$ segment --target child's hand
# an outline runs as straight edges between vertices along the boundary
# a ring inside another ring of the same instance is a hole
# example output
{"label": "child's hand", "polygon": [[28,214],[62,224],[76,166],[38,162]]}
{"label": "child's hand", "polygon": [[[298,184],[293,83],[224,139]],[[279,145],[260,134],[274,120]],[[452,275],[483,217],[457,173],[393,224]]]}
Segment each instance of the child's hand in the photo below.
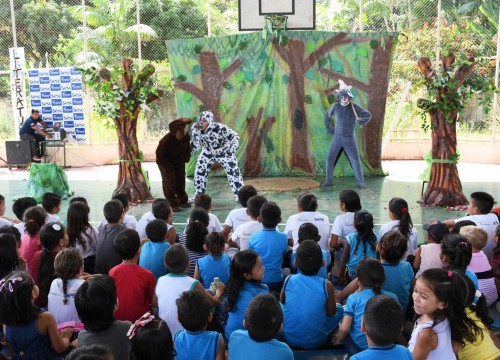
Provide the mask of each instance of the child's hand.
{"label": "child's hand", "polygon": [[331,340],[331,344],[334,346],[340,345],[343,343],[343,339],[340,334],[339,330],[336,330],[332,335]]}
{"label": "child's hand", "polygon": [[19,257],[19,261],[18,268],[20,271],[26,271],[27,265],[27,263],[25,259],[21,257]]}
{"label": "child's hand", "polygon": [[81,279],[86,280],[96,277],[101,276],[101,274],[93,274],[83,273],[82,276],[80,276]]}
{"label": "child's hand", "polygon": [[63,338],[67,338],[70,339],[73,333],[73,328],[65,328],[61,330],[61,335]]}
{"label": "child's hand", "polygon": [[218,284],[213,283],[216,291],[216,294],[218,294],[222,295],[224,291],[225,287],[224,283],[221,282]]}

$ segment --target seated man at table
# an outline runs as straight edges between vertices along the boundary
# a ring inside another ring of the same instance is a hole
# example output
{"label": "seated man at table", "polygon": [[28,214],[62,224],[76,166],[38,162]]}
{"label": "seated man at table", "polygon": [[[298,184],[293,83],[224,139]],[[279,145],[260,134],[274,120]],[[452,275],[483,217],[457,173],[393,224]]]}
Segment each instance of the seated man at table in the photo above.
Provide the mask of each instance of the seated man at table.
{"label": "seated man at table", "polygon": [[[33,160],[37,161],[41,160],[41,156],[39,147],[39,143],[47,138],[52,138],[52,136],[46,132],[46,126],[45,122],[41,118],[39,110],[35,109],[32,109],[31,116],[26,119],[22,125],[19,132],[21,140],[28,140],[32,142],[30,144],[31,148],[31,152]],[[42,128],[38,127],[38,123],[42,124]]]}

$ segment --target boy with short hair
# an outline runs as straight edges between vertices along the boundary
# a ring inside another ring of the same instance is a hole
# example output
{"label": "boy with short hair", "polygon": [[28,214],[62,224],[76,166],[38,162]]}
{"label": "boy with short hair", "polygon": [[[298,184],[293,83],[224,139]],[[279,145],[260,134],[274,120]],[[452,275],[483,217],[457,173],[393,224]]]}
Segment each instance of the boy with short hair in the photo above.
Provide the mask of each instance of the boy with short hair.
{"label": "boy with short hair", "polygon": [[[318,229],[314,223],[306,222],[299,226],[298,233],[298,242],[299,246],[303,241],[308,240],[312,240],[319,244],[321,237]],[[331,256],[329,251],[322,249],[323,265],[320,269],[317,275],[318,275],[326,279],[327,277],[327,265],[331,260]],[[290,268],[292,273],[294,274],[301,271],[295,266],[296,256],[296,252],[292,252],[291,259]]]}
{"label": "boy with short hair", "polygon": [[231,335],[229,345],[229,359],[234,360],[264,360],[271,359],[290,360],[294,359],[292,351],[288,345],[275,339],[282,326],[283,318],[283,314],[280,306],[276,298],[270,294],[259,294],[251,300],[246,311],[244,321],[244,326],[249,330],[235,330]]}
{"label": "boy with short hair", "polygon": [[47,214],[46,223],[55,222],[62,223],[60,218],[56,215],[61,211],[61,196],[57,194],[51,192],[47,192],[42,195],[42,206]]}
{"label": "boy with short hair", "polygon": [[146,225],[146,232],[148,240],[142,242],[141,253],[139,261],[139,265],[151,271],[156,279],[168,273],[163,260],[166,252],[171,245],[166,241],[167,233],[167,224],[162,220],[155,219]]}
{"label": "boy with short hair", "polygon": [[263,229],[262,224],[258,220],[260,214],[261,206],[268,201],[264,196],[257,195],[251,197],[247,202],[246,214],[250,217],[251,220],[242,224],[236,228],[230,237],[228,244],[232,247],[236,247],[241,251],[249,249],[249,243],[251,235]]}
{"label": "boy with short hair", "polygon": [[146,227],[148,223],[156,219],[163,220],[167,225],[167,240],[172,246],[176,241],[176,230],[172,223],[173,212],[169,202],[163,198],[158,198],[153,201],[152,206],[152,211],[144,213],[143,215],[137,223],[136,229],[141,239],[147,238]]}
{"label": "boy with short hair", "polygon": [[117,291],[117,295],[120,306],[115,313],[115,318],[119,320],[127,320],[133,322],[140,318],[145,313],[153,310],[151,305],[156,306],[156,301],[154,298],[154,292],[156,280],[151,271],[137,265],[138,258],[141,253],[140,240],[137,232],[132,229],[126,229],[115,238],[114,243],[114,248],[117,253],[123,259],[122,263],[114,267],[109,271],[109,275],[115,280]]}
{"label": "boy with short hair", "polygon": [[35,199],[31,197],[21,197],[14,201],[12,208],[13,213],[15,214],[19,222],[14,225],[19,231],[22,236],[25,232],[24,213],[28,208],[38,205]]}
{"label": "boy with short hair", "polygon": [[96,241],[96,250],[95,269],[96,273],[104,274],[108,274],[109,270],[122,262],[122,258],[120,256],[115,250],[114,245],[114,241],[117,235],[118,235],[128,228],[123,223],[124,212],[122,203],[117,200],[111,200],[104,205],[103,212],[108,224],[99,227],[99,232]]}
{"label": "boy with short hair", "polygon": [[314,240],[305,240],[299,246],[296,253],[296,265],[301,270],[299,274],[287,276],[280,295],[281,304],[284,304],[284,318],[283,335],[286,342],[292,346],[307,349],[315,349],[325,344],[342,318],[344,313],[342,305],[336,304],[333,284],[325,279],[317,275],[323,263],[323,257],[321,248]]}
{"label": "boy with short hair", "polygon": [[234,233],[239,226],[246,222],[251,221],[251,217],[249,215],[247,211],[247,207],[248,201],[253,196],[257,195],[257,191],[254,186],[250,185],[244,185],[239,189],[237,197],[240,204],[241,208],[234,209],[230,211],[224,223],[223,234],[226,240],[230,239],[231,230]]}
{"label": "boy with short hair", "polygon": [[129,339],[127,334],[132,322],[126,321],[115,320],[114,314],[118,307],[115,282],[111,277],[104,275],[91,278],[83,283],[77,291],[75,297],[75,306],[79,317],[84,324],[85,330],[78,333],[78,346],[97,344],[103,345],[110,349],[113,354],[114,359],[129,359],[131,348]]}
{"label": "boy with short hair", "polygon": [[451,229],[458,222],[464,220],[471,220],[478,226],[484,229],[488,234],[488,241],[483,251],[491,262],[492,258],[492,250],[495,246],[494,233],[496,227],[499,223],[499,220],[496,214],[489,212],[492,210],[494,203],[494,198],[489,194],[485,192],[473,192],[470,196],[469,204],[467,210],[468,215],[457,219],[450,219],[443,222]]}
{"label": "boy with short hair", "polygon": [[260,212],[260,220],[264,229],[251,235],[249,245],[249,249],[258,253],[261,258],[263,267],[265,268],[264,276],[261,282],[267,285],[270,291],[281,291],[283,284],[282,264],[283,256],[288,250],[289,241],[287,235],[276,230],[277,225],[281,222],[281,208],[274,202],[268,201],[262,205]]}
{"label": "boy with short hair", "polygon": [[[129,200],[127,194],[123,193],[119,193],[112,196],[111,200],[118,200],[122,203],[124,210],[125,215],[124,217],[123,224],[127,226],[127,227],[135,230],[137,225],[137,221],[135,217],[133,215],[127,214],[127,213],[129,209]],[[107,224],[107,220],[103,219],[100,224],[99,226],[103,226],[103,225]]]}
{"label": "boy with short hair", "polygon": [[373,297],[366,304],[362,321],[361,328],[367,339],[369,348],[352,356],[350,360],[367,360],[390,359],[411,360],[413,357],[410,351],[406,347],[394,344],[402,332],[404,318],[401,306],[397,301],[386,295],[381,294]]}
{"label": "boy with short hair", "polygon": [[206,359],[225,360],[225,343],[222,335],[215,331],[206,331],[207,323],[211,321],[213,315],[210,311],[210,306],[204,294],[200,290],[184,291],[176,301],[178,314],[178,318],[184,329],[178,330],[174,335],[174,347],[177,354],[176,360]]}

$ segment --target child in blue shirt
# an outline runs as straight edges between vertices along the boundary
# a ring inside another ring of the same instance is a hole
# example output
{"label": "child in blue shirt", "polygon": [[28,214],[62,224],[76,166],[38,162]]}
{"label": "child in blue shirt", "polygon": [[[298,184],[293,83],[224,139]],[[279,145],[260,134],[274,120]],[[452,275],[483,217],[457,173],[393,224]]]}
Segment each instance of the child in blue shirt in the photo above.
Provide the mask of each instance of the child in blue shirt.
{"label": "child in blue shirt", "polygon": [[383,290],[396,294],[405,314],[407,309],[411,292],[414,275],[413,267],[406,261],[402,260],[407,251],[408,241],[406,237],[400,232],[395,229],[384,234],[382,238],[379,242],[378,247],[380,254],[380,260],[383,266],[386,280],[382,286]]}
{"label": "child in blue shirt", "polygon": [[289,345],[306,349],[315,349],[325,344],[341,320],[344,311],[340,304],[336,304],[333,284],[325,279],[317,275],[320,268],[324,263],[321,248],[314,240],[305,240],[298,246],[296,254],[296,263],[301,273],[287,277],[280,295],[280,300],[284,307],[284,320],[283,335],[285,340]]}
{"label": "child in blue shirt", "polygon": [[403,312],[399,303],[390,297],[383,295],[376,295],[367,302],[361,326],[362,331],[365,333],[369,348],[351,357],[350,360],[383,360],[388,359],[409,360],[413,359],[411,352],[405,347],[394,343],[400,335],[403,325]]}
{"label": "child in blue shirt", "polygon": [[347,299],[344,309],[344,316],[338,332],[332,339],[332,343],[335,345],[341,344],[345,338],[344,346],[348,354],[352,355],[368,348],[367,340],[361,329],[361,323],[367,301],[378,294],[385,294],[397,301],[396,295],[381,289],[385,280],[384,268],[378,260],[371,258],[367,258],[360,261],[357,268],[359,291],[350,295]]}
{"label": "child in blue shirt", "polygon": [[206,331],[207,323],[212,320],[212,314],[210,311],[210,306],[204,294],[197,290],[183,292],[176,302],[178,310],[178,319],[184,328],[176,332],[174,336],[174,348],[176,352],[176,360],[206,359],[225,360],[225,343],[222,335],[214,331]]}
{"label": "child in blue shirt", "polygon": [[[318,228],[314,224],[309,222],[305,222],[299,227],[298,232],[298,241],[299,245],[305,240],[313,240],[318,243],[321,238]],[[331,260],[331,256],[329,251],[322,249],[323,264],[320,269],[317,275],[326,279],[327,277],[327,266]],[[300,269],[295,266],[296,256],[296,252],[293,252],[291,258],[291,262],[290,266],[292,274],[300,273]]]}
{"label": "child in blue shirt", "polygon": [[194,278],[201,281],[202,284],[205,289],[209,289],[211,284],[214,280],[215,276],[219,278],[221,282],[226,283],[229,278],[231,260],[228,255],[224,253],[225,243],[225,239],[221,233],[211,232],[205,238],[203,249],[210,254],[197,260],[194,274]]}
{"label": "child in blue shirt", "polygon": [[[263,226],[263,230],[255,233],[250,238],[249,249],[258,253],[261,257],[263,266],[266,270],[262,282],[267,285],[270,291],[281,291],[283,284],[282,263],[283,255],[288,249],[289,241],[287,235],[276,230],[276,226],[281,222],[281,209],[275,202],[267,201],[261,208],[259,218]],[[293,239],[290,244],[292,246]]]}
{"label": "child in blue shirt", "polygon": [[293,360],[293,353],[288,345],[275,339],[275,337],[281,328],[283,317],[282,311],[278,302],[274,296],[270,294],[259,294],[249,303],[243,324],[249,330],[237,330],[232,333],[229,348],[229,359],[234,360],[266,360],[270,359],[289,360]]}
{"label": "child in blue shirt", "polygon": [[160,277],[168,273],[163,260],[164,256],[170,245],[166,240],[168,231],[167,225],[165,221],[156,219],[146,224],[146,233],[148,240],[141,241],[141,252],[139,262],[139,266],[143,267],[151,271],[157,280]]}

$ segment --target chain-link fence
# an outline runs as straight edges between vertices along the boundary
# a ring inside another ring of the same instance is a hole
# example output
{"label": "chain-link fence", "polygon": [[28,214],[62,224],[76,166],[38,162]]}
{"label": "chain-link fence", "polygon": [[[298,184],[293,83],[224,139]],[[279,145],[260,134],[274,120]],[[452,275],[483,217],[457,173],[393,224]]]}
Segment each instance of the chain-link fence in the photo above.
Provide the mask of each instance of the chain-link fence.
{"label": "chain-link fence", "polygon": [[[133,58],[140,64],[153,63],[166,95],[145,117],[139,136],[143,139],[162,137],[169,120],[176,117],[175,101],[165,42],[170,39],[226,35],[238,32],[238,2],[233,0],[48,0],[10,0],[14,7],[14,17],[5,0],[0,10],[0,132],[3,139],[14,138],[14,122],[11,109],[9,58],[9,48],[14,47],[14,37],[19,48],[24,46],[27,68],[74,66],[116,66],[124,56]],[[428,138],[421,129],[420,111],[416,107],[416,99],[426,95],[416,83],[422,77],[416,65],[419,56],[427,56],[436,63],[435,59],[450,47],[476,57],[478,61],[475,71],[476,76],[494,77],[497,52],[498,5],[493,6],[494,1],[428,0],[381,0],[377,1],[359,0],[316,0],[316,30],[339,31],[401,32],[394,57],[385,123],[385,138]],[[498,138],[497,111],[488,113],[474,99],[460,116],[464,120],[459,126],[459,132],[466,133],[469,138],[492,139]],[[111,130],[102,128],[95,113],[89,107],[87,117],[92,132],[90,138],[93,143],[109,141]]]}

